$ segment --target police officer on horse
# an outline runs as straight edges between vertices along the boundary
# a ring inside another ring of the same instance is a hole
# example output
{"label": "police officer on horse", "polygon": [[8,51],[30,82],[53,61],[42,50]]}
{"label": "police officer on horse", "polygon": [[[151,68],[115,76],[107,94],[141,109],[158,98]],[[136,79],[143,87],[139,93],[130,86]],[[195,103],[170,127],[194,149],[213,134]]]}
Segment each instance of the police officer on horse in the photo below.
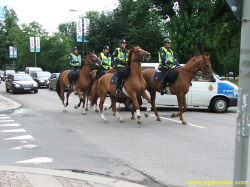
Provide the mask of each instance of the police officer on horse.
{"label": "police officer on horse", "polygon": [[109,52],[110,49],[108,45],[106,45],[103,47],[103,51],[104,52],[100,53],[99,58],[101,59],[102,63],[102,64],[98,69],[97,73],[96,74],[96,79],[98,79],[102,77],[105,73],[108,70],[112,67],[111,54]]}
{"label": "police officer on horse", "polygon": [[127,63],[128,57],[128,49],[126,49],[126,40],[124,39],[122,39],[119,41],[120,47],[116,48],[113,53],[112,56],[112,60],[116,66],[117,83],[116,86],[116,94],[119,96],[121,93],[122,79],[124,79],[128,77],[130,71],[130,67]]}
{"label": "police officer on horse", "polygon": [[174,60],[174,58],[173,51],[170,49],[171,45],[171,40],[168,38],[167,38],[163,40],[163,44],[164,46],[160,48],[159,53],[159,68],[162,72],[164,77],[162,81],[161,88],[161,95],[165,94],[167,93],[166,86],[167,83],[166,76],[165,76],[168,72],[173,66],[173,65],[180,66],[178,62],[179,61]]}
{"label": "police officer on horse", "polygon": [[[77,71],[80,67],[83,60],[84,59],[82,59],[80,54],[78,54],[78,49],[77,47],[73,47],[72,49],[72,53],[69,55],[70,71],[73,72]],[[69,75],[69,79],[70,85],[69,83],[69,88],[73,86],[74,84],[74,80],[73,76],[71,79]]]}

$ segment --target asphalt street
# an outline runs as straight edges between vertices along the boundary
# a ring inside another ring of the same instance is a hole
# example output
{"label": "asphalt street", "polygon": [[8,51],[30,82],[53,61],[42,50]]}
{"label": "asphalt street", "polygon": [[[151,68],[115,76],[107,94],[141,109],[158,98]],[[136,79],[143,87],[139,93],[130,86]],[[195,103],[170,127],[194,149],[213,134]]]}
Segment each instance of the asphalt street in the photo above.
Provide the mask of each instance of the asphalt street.
{"label": "asphalt street", "polygon": [[[0,114],[0,165],[12,165],[81,171],[115,177],[152,186],[188,186],[188,181],[229,181],[233,179],[234,154],[236,122],[236,107],[229,108],[227,113],[219,114],[208,112],[206,108],[191,108],[184,114],[184,118],[190,125],[185,126],[181,124],[178,118],[171,118],[171,114],[177,111],[177,108],[164,107],[158,109],[163,121],[157,122],[152,111],[149,118],[143,117],[143,123],[140,127],[135,120],[130,120],[131,114],[121,105],[117,104],[118,110],[126,122],[121,124],[111,111],[104,111],[109,123],[102,123],[101,115],[92,109],[85,116],[81,115],[81,109],[74,109],[74,105],[78,103],[78,97],[73,94],[70,97],[67,114],[62,112],[62,105],[55,91],[51,91],[47,89],[39,89],[39,93],[16,94],[6,93],[3,81],[0,87],[0,94],[22,104],[21,108],[14,111]],[[106,105],[110,104],[109,98],[106,99]],[[12,126],[7,124],[17,124]]]}

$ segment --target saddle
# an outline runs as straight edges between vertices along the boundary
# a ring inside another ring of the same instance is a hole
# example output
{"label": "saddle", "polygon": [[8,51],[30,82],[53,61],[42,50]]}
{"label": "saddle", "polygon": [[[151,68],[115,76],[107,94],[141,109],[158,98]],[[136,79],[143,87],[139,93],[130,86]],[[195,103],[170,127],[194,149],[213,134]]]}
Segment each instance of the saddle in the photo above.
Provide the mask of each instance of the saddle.
{"label": "saddle", "polygon": [[67,73],[69,74],[68,75],[69,80],[75,81],[79,75],[79,70],[76,71]]}
{"label": "saddle", "polygon": [[[111,78],[110,81],[111,86],[112,85],[116,85],[117,83],[117,77],[115,73]],[[123,88],[125,80],[126,79],[122,78],[121,90]]]}
{"label": "saddle", "polygon": [[[174,83],[178,76],[179,71],[175,68],[174,69],[170,69],[165,77],[166,82],[171,83],[171,84]],[[156,71],[153,78],[154,80],[154,82],[162,82],[162,81],[164,77],[163,73],[160,71]]]}

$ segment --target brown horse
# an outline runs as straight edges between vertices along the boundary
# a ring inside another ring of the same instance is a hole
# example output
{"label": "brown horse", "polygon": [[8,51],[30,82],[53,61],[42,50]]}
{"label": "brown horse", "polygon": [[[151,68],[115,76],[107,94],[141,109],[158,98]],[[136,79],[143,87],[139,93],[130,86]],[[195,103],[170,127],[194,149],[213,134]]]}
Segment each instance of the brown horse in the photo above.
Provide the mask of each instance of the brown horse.
{"label": "brown horse", "polygon": [[[75,109],[77,109],[81,104],[83,102],[82,116],[86,114],[85,109],[85,99],[88,94],[90,90],[90,83],[91,85],[90,76],[91,66],[96,65],[100,65],[101,61],[94,52],[89,52],[88,50],[88,53],[79,71],[79,75],[75,82],[75,90],[80,100],[80,101],[76,106],[75,104]],[[70,84],[69,83],[68,75],[70,71],[71,70],[66,70],[60,74],[59,78],[57,82],[57,92],[59,97],[62,101],[63,105],[63,113],[67,112],[65,108],[68,104],[68,100],[69,96],[74,90],[74,88],[70,88],[66,94],[67,98],[66,104],[64,104],[64,98],[65,100],[64,91],[65,87]],[[83,96],[82,94],[83,91]]]}
{"label": "brown horse", "polygon": [[[206,55],[202,55],[198,57],[193,57],[183,66],[176,69],[180,72],[179,73],[176,81],[168,87],[168,90],[169,94],[178,96],[177,97],[179,109],[179,113],[173,113],[172,116],[173,117],[179,116],[180,120],[181,120],[183,125],[187,124],[182,115],[187,109],[186,100],[186,99],[185,95],[188,93],[190,84],[193,78],[194,78],[198,71],[202,71],[205,74],[209,75],[210,78],[214,78],[210,62],[210,57]],[[143,76],[147,83],[147,90],[149,91],[151,98],[151,104],[157,118],[157,121],[161,121],[160,117],[157,110],[155,106],[156,91],[160,92],[161,87],[161,83],[159,82],[154,82],[154,78],[153,78],[156,71],[155,69],[147,69],[142,72]],[[147,117],[148,115],[146,112],[145,116]]]}
{"label": "brown horse", "polygon": [[[147,95],[145,91],[146,87],[146,83],[142,75],[141,66],[140,62],[144,60],[150,60],[150,53],[149,53],[138,46],[136,47],[131,47],[128,54],[128,62],[130,65],[130,72],[129,76],[125,80],[124,87],[123,87],[121,95],[117,96],[115,92],[116,90],[116,84],[110,84],[111,79],[113,75],[112,73],[105,74],[93,84],[91,92],[91,98],[90,98],[92,107],[96,103],[98,98],[100,97],[100,103],[99,105],[102,119],[104,123],[108,122],[103,113],[103,104],[105,100],[108,92],[110,94],[111,104],[114,116],[116,115],[120,122],[124,122],[123,118],[119,114],[116,109],[116,105],[117,97],[131,97],[134,103],[136,109],[137,115],[137,120],[138,124],[142,124],[140,112],[140,107],[138,101],[138,97],[142,96],[148,100],[149,104],[147,110],[151,110],[151,100]],[[133,112],[131,119],[135,119]]]}

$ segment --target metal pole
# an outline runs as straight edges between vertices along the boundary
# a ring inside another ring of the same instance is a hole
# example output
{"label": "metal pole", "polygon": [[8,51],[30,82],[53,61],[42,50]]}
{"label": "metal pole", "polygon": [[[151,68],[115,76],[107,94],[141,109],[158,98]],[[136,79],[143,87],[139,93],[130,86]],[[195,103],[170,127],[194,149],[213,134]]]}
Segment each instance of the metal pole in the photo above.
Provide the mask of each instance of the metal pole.
{"label": "metal pole", "polygon": [[[237,183],[238,181],[242,182],[247,181],[248,157],[249,140],[250,128],[250,89],[249,85],[250,79],[250,24],[250,0],[244,0],[243,5],[241,35],[240,59],[239,76],[239,88],[238,107],[237,111],[236,134],[235,147],[234,170],[234,187],[238,187]],[[244,184],[240,187],[245,187],[249,184]]]}
{"label": "metal pole", "polygon": [[36,66],[36,48],[35,50],[35,68]]}
{"label": "metal pole", "polygon": [[36,37],[34,37],[34,43],[35,55],[35,68],[36,66]]}
{"label": "metal pole", "polygon": [[82,31],[83,29],[82,33],[83,47],[83,54],[82,59],[84,59],[84,42],[85,38],[84,33],[84,18],[82,16]]}
{"label": "metal pole", "polygon": [[13,71],[14,69],[14,44],[13,46]]}

